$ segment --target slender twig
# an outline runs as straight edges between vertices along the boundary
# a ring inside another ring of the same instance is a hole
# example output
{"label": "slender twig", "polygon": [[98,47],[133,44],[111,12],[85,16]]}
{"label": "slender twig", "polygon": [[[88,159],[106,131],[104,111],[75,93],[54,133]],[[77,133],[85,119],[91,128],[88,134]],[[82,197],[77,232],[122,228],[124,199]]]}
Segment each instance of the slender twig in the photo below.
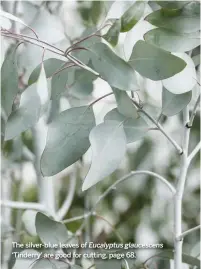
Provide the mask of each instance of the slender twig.
{"label": "slender twig", "polygon": [[188,162],[190,163],[192,160],[200,150],[201,148],[201,141],[200,141],[193,150],[188,157]]}
{"label": "slender twig", "polygon": [[151,116],[143,109],[141,107],[136,101],[132,100],[135,105],[136,105],[139,110],[139,112],[143,113],[149,120],[153,122],[164,135],[171,143],[176,149],[180,155],[184,152],[183,151],[181,147],[177,144],[177,142],[170,137],[161,125],[160,123],[159,123]]}
{"label": "slender twig", "polygon": [[99,73],[98,73],[83,63],[71,55],[69,54],[66,55],[67,58],[78,66],[96,75],[97,76],[99,76]]}
{"label": "slender twig", "polygon": [[61,221],[65,224],[70,223],[76,221],[84,219],[89,217],[93,215],[95,213],[93,212],[88,212],[88,213],[78,216],[68,219]]}
{"label": "slender twig", "polygon": [[23,202],[11,201],[1,200],[0,202],[1,206],[12,208],[21,209],[29,209],[41,211],[46,212],[47,210],[47,208],[44,208],[46,207],[38,203],[27,202]]}
{"label": "slender twig", "polygon": [[76,187],[76,174],[74,170],[73,172],[70,179],[69,189],[65,200],[63,204],[57,213],[57,218],[58,220],[62,220],[66,214],[67,214],[70,207],[73,201],[74,196]]}
{"label": "slender twig", "polygon": [[109,93],[108,93],[98,98],[90,103],[89,106],[93,106],[94,104],[108,96],[109,96],[115,93],[111,92]]}
{"label": "slender twig", "polygon": [[123,177],[118,180],[113,184],[100,196],[96,202],[94,207],[92,208],[95,209],[100,202],[101,201],[113,190],[116,186],[117,185],[122,182],[130,178],[131,178],[136,175],[144,174],[149,175],[155,177],[163,182],[169,189],[174,195],[175,193],[175,189],[166,179],[159,175],[153,172],[148,171],[144,170],[140,171],[133,171],[131,172],[127,175]]}
{"label": "slender twig", "polygon": [[66,69],[77,66],[74,64],[71,65],[69,65],[62,68],[54,72],[51,76],[52,77],[57,74],[61,72]]}
{"label": "slender twig", "polygon": [[201,228],[201,225],[199,225],[195,227],[184,232],[179,236],[178,237],[177,239],[180,240],[184,238],[184,237],[197,230]]}
{"label": "slender twig", "polygon": [[23,157],[25,158],[29,161],[33,162],[35,158],[35,155],[27,148],[29,147],[23,146],[22,151]]}
{"label": "slender twig", "polygon": [[47,47],[34,42],[35,41],[31,41],[26,39],[22,37],[20,37],[13,35],[9,34],[1,33],[1,35],[6,37],[15,39],[24,41],[31,44],[35,45],[44,49],[44,47],[49,51],[50,51],[61,56],[64,56],[63,53],[58,52]]}
{"label": "slender twig", "polygon": [[105,218],[104,217],[97,214],[95,214],[95,218],[96,217],[103,220],[104,221],[111,227],[113,231],[116,235],[120,241],[121,242],[123,243],[123,239],[116,229],[114,225],[113,225]]}
{"label": "slender twig", "polygon": [[188,124],[187,122],[187,127],[190,128],[192,127],[194,119],[196,115],[196,111],[198,106],[199,106],[200,102],[200,94],[199,97],[198,97],[196,102],[192,111],[192,113],[190,117]]}

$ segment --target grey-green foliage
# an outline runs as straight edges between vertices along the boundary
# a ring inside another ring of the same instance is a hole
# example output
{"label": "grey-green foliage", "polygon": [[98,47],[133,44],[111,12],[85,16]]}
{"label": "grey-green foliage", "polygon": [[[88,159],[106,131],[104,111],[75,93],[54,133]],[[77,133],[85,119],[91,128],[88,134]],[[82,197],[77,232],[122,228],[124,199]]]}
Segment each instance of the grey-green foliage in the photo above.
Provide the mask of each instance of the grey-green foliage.
{"label": "grey-green foliage", "polygon": [[171,30],[161,28],[157,28],[150,31],[145,34],[144,37],[145,41],[150,44],[154,45],[162,49],[167,50],[171,52],[182,52],[189,51],[200,45],[200,36],[199,32],[195,32],[187,34],[182,33],[178,33]]}
{"label": "grey-green foliage", "polygon": [[135,24],[140,20],[144,13],[145,8],[146,4],[146,2],[144,1],[135,1],[135,3],[125,12],[121,18],[121,32],[126,32],[132,29]]}
{"label": "grey-green foliage", "polygon": [[190,33],[198,31],[200,28],[200,3],[195,1],[193,1],[183,7],[182,9],[176,10],[161,9],[154,12],[148,15],[145,19],[146,20],[155,26],[167,29],[172,30],[179,33]]}
{"label": "grey-green foliage", "polygon": [[16,57],[15,52],[16,54],[16,49],[15,47],[12,51],[7,54],[2,65],[1,72],[1,105],[4,111],[6,116],[8,117],[12,111],[12,108],[14,100],[16,96],[19,91],[18,86],[18,74],[17,70]]}
{"label": "grey-green foliage", "polygon": [[103,38],[109,43],[113,46],[116,46],[118,42],[120,32],[121,28],[121,22],[118,18],[113,24],[105,35],[103,35]]}
{"label": "grey-green foliage", "polygon": [[138,88],[135,74],[129,64],[115,54],[106,44],[100,43],[96,43],[89,47],[88,47],[87,51],[83,52],[83,54],[86,53],[90,59],[92,63],[93,67],[94,70],[99,73],[101,78],[108,82],[110,86],[118,88],[118,89],[127,91],[128,90],[132,91],[137,89]]}
{"label": "grey-green foliage", "polygon": [[170,53],[157,47],[140,40],[135,45],[132,52],[131,56],[129,60],[129,64],[138,72],[143,76],[150,79],[155,80],[160,80],[168,78],[178,73],[184,69],[186,65],[185,61],[178,57],[173,55]]}
{"label": "grey-green foliage", "polygon": [[157,0],[157,2],[156,0],[157,4],[164,8],[169,9],[180,9],[184,7],[185,5],[189,3],[189,1],[163,1]]}
{"label": "grey-green foliage", "polygon": [[97,77],[97,76],[90,72],[83,69],[78,69],[80,70],[74,70],[72,82],[71,83],[67,82],[67,92],[71,95],[77,98],[81,99],[91,94],[93,90],[93,82]]}
{"label": "grey-green foliage", "polygon": [[50,243],[51,245],[56,244],[64,243],[67,241],[68,237],[68,232],[64,224],[60,222],[55,221],[44,214],[40,212],[38,212],[35,220],[36,231],[41,240],[44,244],[48,244]]}
{"label": "grey-green foliage", "polygon": [[5,140],[9,140],[12,139],[17,136],[22,132],[28,129],[34,125],[38,120],[40,115],[40,99],[37,93],[36,88],[36,84],[29,86],[23,93],[21,97],[21,100],[19,108],[11,113],[9,117],[6,125],[5,134]]}
{"label": "grey-green foliage", "polygon": [[126,117],[133,118],[137,118],[138,116],[137,110],[132,101],[129,97],[127,93],[123,91],[121,91],[115,88],[113,88],[113,90],[115,97],[117,105],[117,109],[119,112],[120,113]]}
{"label": "grey-green foliage", "polygon": [[[51,77],[54,73],[60,69],[66,62],[55,58],[51,58],[49,59],[43,61],[45,62],[43,62],[46,75],[47,78]],[[41,68],[41,64],[39,64],[32,72],[29,78],[28,83],[30,85],[36,82],[38,79],[40,72]]]}
{"label": "grey-green foliage", "polygon": [[67,82],[69,78],[69,73],[72,71],[67,68],[57,73],[52,76],[51,87],[51,99],[56,100],[54,99],[58,99],[61,95],[63,93],[67,90]]}
{"label": "grey-green foliage", "polygon": [[61,171],[75,162],[79,160],[85,152],[86,152],[90,145],[89,140],[89,134],[91,130],[95,125],[95,120],[92,108],[87,106],[78,107],[69,109],[64,111],[54,118],[50,125],[49,123],[47,140],[45,148],[41,158],[41,170],[43,175],[47,176],[51,176],[56,174]]}
{"label": "grey-green foliage", "polygon": [[148,126],[144,119],[140,117],[135,119],[130,117],[126,117],[119,113],[117,109],[118,108],[115,108],[107,113],[104,119],[106,121],[116,121],[120,123],[123,123],[123,125],[126,136],[127,143],[131,143],[136,141],[142,138],[146,135],[148,130]]}
{"label": "grey-green foliage", "polygon": [[162,114],[166,115],[167,116],[172,116],[179,113],[181,111],[187,106],[190,101],[192,97],[192,91],[187,92],[182,94],[174,94],[168,91],[167,89],[163,88],[162,97]]}
{"label": "grey-green foliage", "polygon": [[120,164],[124,156],[126,149],[126,139],[123,127],[123,124],[116,121],[109,121],[100,124],[95,127],[91,132],[89,137],[92,149],[92,163],[88,173],[84,181],[82,188],[83,191],[86,190],[116,170]]}

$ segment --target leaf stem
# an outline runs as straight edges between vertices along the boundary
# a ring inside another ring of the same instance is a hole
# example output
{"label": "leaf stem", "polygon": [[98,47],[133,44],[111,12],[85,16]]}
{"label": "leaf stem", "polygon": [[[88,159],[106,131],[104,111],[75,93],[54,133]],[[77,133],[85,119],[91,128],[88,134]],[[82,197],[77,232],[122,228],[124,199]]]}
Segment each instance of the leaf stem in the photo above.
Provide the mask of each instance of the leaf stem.
{"label": "leaf stem", "polygon": [[47,212],[47,208],[41,204],[39,203],[26,202],[12,201],[1,200],[0,202],[1,206],[12,208],[21,209],[28,209],[41,211],[43,212]]}
{"label": "leaf stem", "polygon": [[108,93],[98,98],[89,104],[89,107],[93,106],[93,105],[106,97],[111,95],[115,93],[111,92],[109,93]]}
{"label": "leaf stem", "polygon": [[136,101],[132,100],[135,105],[136,105],[139,110],[139,112],[142,112],[149,120],[153,122],[164,135],[171,143],[176,149],[181,156],[183,152],[183,151],[181,147],[177,144],[177,142],[170,137],[164,129],[159,122],[158,122],[143,109],[140,106]]}

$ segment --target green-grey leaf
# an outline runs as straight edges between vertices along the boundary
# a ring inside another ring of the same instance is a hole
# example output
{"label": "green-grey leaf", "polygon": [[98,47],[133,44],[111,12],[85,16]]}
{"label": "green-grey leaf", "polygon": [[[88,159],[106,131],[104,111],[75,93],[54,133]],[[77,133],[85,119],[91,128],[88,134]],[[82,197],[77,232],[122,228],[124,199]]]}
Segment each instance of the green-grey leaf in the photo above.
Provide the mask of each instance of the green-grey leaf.
{"label": "green-grey leaf", "polygon": [[170,30],[159,28],[150,31],[145,34],[144,37],[145,41],[150,44],[154,45],[162,49],[167,50],[171,52],[182,52],[189,51],[200,45],[200,36],[199,32],[198,32],[187,34],[178,33]]}
{"label": "green-grey leaf", "polygon": [[68,237],[68,233],[66,228],[64,224],[60,222],[54,221],[44,214],[40,212],[38,212],[36,216],[35,224],[36,228],[36,231],[41,240],[44,244],[46,243],[55,244],[64,243],[67,241]]}
{"label": "green-grey leaf", "polygon": [[111,27],[105,35],[103,35],[103,38],[109,43],[113,46],[116,46],[118,42],[120,30],[121,30],[121,22],[118,18],[118,20],[115,20],[115,21]]}
{"label": "green-grey leaf", "polygon": [[6,116],[9,116],[12,111],[12,106],[15,98],[19,90],[18,87],[18,77],[16,61],[15,54],[16,48],[13,49],[6,57],[2,65],[1,72],[1,104]]}
{"label": "green-grey leaf", "polygon": [[88,149],[90,145],[89,140],[89,134],[91,130],[95,125],[95,120],[93,111],[91,107],[83,106],[69,109],[64,111],[54,118],[50,124],[48,129],[48,133],[46,145],[41,159],[41,171],[44,176],[52,176],[58,173],[78,160]]}
{"label": "green-grey leaf", "polygon": [[70,72],[68,68],[67,68],[53,75],[51,83],[51,99],[53,100],[58,99],[61,95],[63,93],[67,90],[67,83],[69,76],[69,72]]}
{"label": "green-grey leaf", "polygon": [[115,121],[109,121],[100,124],[94,128],[91,132],[89,137],[92,149],[92,163],[88,173],[84,181],[82,188],[83,191],[88,189],[97,183],[116,170],[121,162],[124,156],[126,149],[126,139],[125,134],[123,128],[123,124]]}
{"label": "green-grey leaf", "polygon": [[161,113],[167,116],[172,116],[179,113],[180,112],[185,108],[190,101],[192,97],[192,91],[187,92],[182,94],[174,94],[168,91],[167,89],[163,88],[162,97],[162,109]]}
{"label": "green-grey leaf", "polygon": [[189,3],[189,1],[177,1],[179,0],[175,1],[163,1],[157,0],[157,2],[156,0],[157,4],[164,8],[169,9],[180,9],[184,7],[185,5]]}
{"label": "green-grey leaf", "polygon": [[53,259],[49,258],[51,259],[43,258],[44,259],[40,258],[42,259],[37,260],[31,268],[32,269],[66,269],[66,263],[63,261]]}
{"label": "green-grey leaf", "polygon": [[121,269],[121,260],[117,260],[113,259],[115,260],[110,260],[102,261],[98,262],[97,260],[96,265],[96,269],[104,269],[102,268],[107,269]]}
{"label": "green-grey leaf", "polygon": [[91,94],[93,90],[93,82],[97,77],[97,76],[90,72],[83,69],[81,70],[75,70],[74,75],[73,81],[72,83],[67,85],[68,91],[69,94],[72,95],[77,98],[81,99]]}
{"label": "green-grey leaf", "polygon": [[39,252],[33,249],[28,249],[21,251],[20,255],[21,254],[28,254],[32,257],[30,258],[17,258],[13,267],[11,268],[14,269],[19,269],[26,268],[30,268],[36,259],[37,259]]}
{"label": "green-grey leaf", "polygon": [[94,69],[100,74],[102,79],[106,80],[110,85],[111,86],[117,88],[121,90],[129,91],[133,91],[138,89],[136,78],[135,74],[129,64],[119,57],[106,45],[102,43],[98,43],[93,45],[87,49],[91,51],[90,55]]}
{"label": "green-grey leaf", "polygon": [[21,97],[20,107],[16,110],[12,112],[8,118],[5,131],[5,140],[9,140],[12,139],[17,136],[22,132],[30,128],[38,121],[40,114],[40,108],[41,106],[40,99],[37,93],[36,88],[36,84],[29,86],[23,93]]}
{"label": "green-grey leaf", "polygon": [[[47,78],[51,77],[53,74],[54,73],[62,67],[66,62],[55,58],[51,58],[49,59],[48,59],[43,62],[46,75]],[[32,72],[29,78],[28,83],[30,85],[36,82],[38,79],[40,72],[41,68],[41,64],[39,64]]]}
{"label": "green-grey leaf", "polygon": [[121,18],[121,32],[126,32],[132,29],[135,24],[140,20],[144,13],[145,8],[146,4],[146,2],[142,1],[136,1],[123,15]]}
{"label": "green-grey leaf", "polygon": [[28,233],[33,236],[37,236],[35,224],[35,220],[37,212],[38,211],[32,210],[25,210],[22,216],[22,221],[25,228]]}
{"label": "green-grey leaf", "polygon": [[163,28],[175,31],[175,32],[184,33],[190,33],[198,31],[200,28],[200,3],[195,1],[196,2],[191,2],[182,9],[180,10],[170,10],[164,9],[158,10],[148,15],[145,19],[145,20],[154,25]]}
{"label": "green-grey leaf", "polygon": [[104,119],[104,121],[116,121],[120,123],[123,123],[123,125],[126,136],[127,143],[132,143],[142,138],[146,135],[149,128],[147,124],[144,120],[144,119],[140,117],[141,118],[135,119],[124,116],[118,112],[117,108],[115,108],[107,113]]}
{"label": "green-grey leaf", "polygon": [[117,104],[117,108],[119,112],[120,113],[126,117],[133,118],[137,118],[138,116],[137,110],[134,105],[133,103],[126,92],[118,90],[119,89],[113,88],[113,90],[116,100]]}
{"label": "green-grey leaf", "polygon": [[180,72],[184,69],[186,65],[185,61],[176,56],[175,56],[170,53],[166,51],[149,44],[144,41],[141,40],[136,43],[134,47],[130,58],[129,63],[133,68],[143,76],[145,77],[156,81],[171,77],[176,74]]}
{"label": "green-grey leaf", "polygon": [[[194,257],[183,253],[182,256],[182,262],[193,266],[197,266],[200,269],[200,260]],[[160,257],[166,259],[174,259],[174,251],[170,250],[166,250],[164,251],[163,251],[155,255],[155,257]]]}

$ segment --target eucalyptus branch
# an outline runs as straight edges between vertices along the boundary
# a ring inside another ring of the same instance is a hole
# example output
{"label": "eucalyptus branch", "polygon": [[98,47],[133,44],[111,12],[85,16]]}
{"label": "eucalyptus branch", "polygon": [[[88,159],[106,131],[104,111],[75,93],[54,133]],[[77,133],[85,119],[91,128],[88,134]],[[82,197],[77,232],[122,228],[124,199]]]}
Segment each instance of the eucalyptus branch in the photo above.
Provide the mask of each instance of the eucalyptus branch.
{"label": "eucalyptus branch", "polygon": [[27,202],[23,202],[11,201],[1,200],[0,203],[1,206],[12,208],[19,209],[28,209],[40,211],[45,212],[47,212],[47,208],[41,204],[37,203]]}
{"label": "eucalyptus branch", "polygon": [[164,129],[159,122],[158,122],[151,116],[142,108],[141,107],[136,101],[132,100],[135,105],[139,110],[139,112],[143,113],[149,120],[153,122],[164,135],[171,143],[176,149],[180,155],[184,152],[183,151],[182,148],[178,145],[176,141],[171,138]]}
{"label": "eucalyptus branch", "polygon": [[199,225],[195,227],[184,232],[179,236],[176,238],[179,240],[183,239],[184,237],[197,230],[201,228],[201,225]]}
{"label": "eucalyptus branch", "polygon": [[62,221],[62,223],[66,224],[69,223],[80,220],[87,218],[95,214],[95,212],[88,212],[88,213],[78,216],[68,219]]}
{"label": "eucalyptus branch", "polygon": [[123,242],[123,238],[122,237],[116,229],[114,225],[113,225],[106,219],[104,217],[97,214],[95,214],[95,218],[96,217],[104,221],[111,227],[113,231],[116,235],[120,241],[122,244]]}
{"label": "eucalyptus branch", "polygon": [[189,137],[190,139],[190,128],[187,128],[186,124],[189,122],[189,110],[188,106],[184,109],[183,114],[183,124],[184,128],[183,139],[182,145],[183,143],[183,153],[181,157],[180,172],[176,189],[176,193],[174,197],[174,250],[175,248],[174,257],[174,268],[181,269],[182,267],[182,249],[183,241],[177,238],[182,234],[182,201],[187,174],[189,164],[188,159]]}
{"label": "eucalyptus branch", "polygon": [[98,73],[83,63],[71,55],[69,54],[66,55],[67,58],[78,66],[81,67],[81,68],[86,70],[96,75],[97,76],[99,76],[99,73]]}
{"label": "eucalyptus branch", "polygon": [[190,128],[192,127],[194,119],[195,118],[197,109],[200,103],[200,94],[196,102],[192,111],[192,114],[191,114],[189,122],[187,123],[187,127]]}
{"label": "eucalyptus branch", "polygon": [[89,106],[93,106],[93,105],[106,97],[111,95],[115,93],[111,92],[109,93],[108,93],[98,98],[90,103]]}
{"label": "eucalyptus branch", "polygon": [[6,31],[4,29],[3,32],[5,31],[6,32],[5,33],[13,35],[17,37],[20,37],[36,41],[43,44],[43,45],[47,45],[47,46],[59,51],[63,53],[64,55],[64,51],[51,44],[49,44],[49,43],[42,40],[38,38],[36,38],[26,35],[21,34],[17,34],[7,30]]}
{"label": "eucalyptus branch", "polygon": [[192,160],[200,150],[201,148],[201,140],[196,146],[193,151],[192,151],[188,157],[188,162],[190,163]]}
{"label": "eucalyptus branch", "polygon": [[71,176],[70,180],[69,189],[65,200],[63,204],[57,213],[57,217],[55,217],[59,220],[62,220],[65,215],[67,214],[70,207],[73,201],[74,195],[75,195],[76,183],[76,174],[74,170],[73,173]]}
{"label": "eucalyptus branch", "polygon": [[58,52],[49,48],[45,45],[44,46],[37,43],[38,42],[28,40],[22,37],[18,36],[17,36],[10,34],[2,33],[1,31],[1,35],[6,37],[11,38],[22,41],[24,41],[31,44],[35,45],[44,49],[45,48],[49,51],[59,55],[62,56],[64,56],[63,53]]}
{"label": "eucalyptus branch", "polygon": [[35,158],[35,155],[25,146],[23,146],[22,151],[23,157],[27,160],[33,162]]}
{"label": "eucalyptus branch", "polygon": [[136,175],[144,174],[145,175],[149,175],[155,177],[164,183],[174,195],[175,193],[175,189],[166,179],[159,175],[153,172],[148,171],[144,170],[140,171],[133,171],[131,172],[127,175],[123,177],[118,180],[113,184],[100,196],[95,204],[95,205],[93,209],[95,209],[100,202],[101,201],[113,190],[116,186],[117,185],[122,182]]}

